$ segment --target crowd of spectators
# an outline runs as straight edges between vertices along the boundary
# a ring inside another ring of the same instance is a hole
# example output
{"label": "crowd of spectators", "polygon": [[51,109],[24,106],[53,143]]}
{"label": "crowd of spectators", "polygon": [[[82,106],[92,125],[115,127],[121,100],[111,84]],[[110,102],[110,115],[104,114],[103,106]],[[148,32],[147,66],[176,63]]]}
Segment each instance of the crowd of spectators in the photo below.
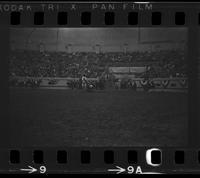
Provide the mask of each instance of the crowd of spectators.
{"label": "crowd of spectators", "polygon": [[120,52],[108,52],[104,53],[82,52],[71,53],[59,52],[49,52],[29,51],[12,51],[10,54],[10,62],[9,60],[10,68],[10,75],[14,76],[33,77],[71,77],[78,78],[84,75],[90,78],[95,78],[100,76],[107,71],[108,67],[124,67],[133,66],[137,67],[142,66],[147,66],[147,71],[143,75],[143,77],[182,77],[186,76],[186,63],[184,55],[184,51],[178,50],[162,50],[164,51],[146,52],[130,52],[126,53]]}

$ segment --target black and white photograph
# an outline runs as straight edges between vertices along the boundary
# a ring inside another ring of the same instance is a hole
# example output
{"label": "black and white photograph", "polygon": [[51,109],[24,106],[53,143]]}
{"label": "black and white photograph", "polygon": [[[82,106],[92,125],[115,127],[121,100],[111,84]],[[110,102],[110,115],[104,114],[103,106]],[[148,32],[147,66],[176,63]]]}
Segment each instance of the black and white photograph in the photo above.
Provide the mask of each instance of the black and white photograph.
{"label": "black and white photograph", "polygon": [[102,147],[111,146],[118,147],[131,146],[135,147],[146,146],[187,146],[188,137],[188,89],[187,28],[183,27],[158,27],[154,28],[148,27],[120,28],[10,28],[9,77],[9,115],[10,144],[14,146],[23,147],[39,146],[50,147],[60,146],[79,147],[85,146],[92,147]]}

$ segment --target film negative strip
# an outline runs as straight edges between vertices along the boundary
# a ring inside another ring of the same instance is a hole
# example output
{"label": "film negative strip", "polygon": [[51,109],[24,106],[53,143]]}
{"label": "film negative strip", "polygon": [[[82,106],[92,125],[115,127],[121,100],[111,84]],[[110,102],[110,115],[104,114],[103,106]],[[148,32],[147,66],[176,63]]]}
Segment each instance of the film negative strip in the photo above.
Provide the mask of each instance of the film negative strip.
{"label": "film negative strip", "polygon": [[199,114],[200,54],[200,3],[144,2],[27,2],[15,2],[0,2],[0,96],[0,116],[1,120],[0,129],[0,173],[13,174],[50,174],[54,173],[63,174],[75,173],[128,174],[157,174],[200,173],[200,118]]}

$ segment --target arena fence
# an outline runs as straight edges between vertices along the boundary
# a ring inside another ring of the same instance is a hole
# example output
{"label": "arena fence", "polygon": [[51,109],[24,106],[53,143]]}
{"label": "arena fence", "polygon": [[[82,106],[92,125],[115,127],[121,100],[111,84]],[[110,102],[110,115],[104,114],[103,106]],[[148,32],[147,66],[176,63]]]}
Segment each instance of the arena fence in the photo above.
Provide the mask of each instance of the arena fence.
{"label": "arena fence", "polygon": [[[123,79],[112,81],[104,81],[104,83],[110,82],[111,83],[111,88],[119,89],[123,89],[130,88],[137,90],[147,90],[152,89],[150,90],[166,91],[170,90],[174,91],[187,91],[188,85],[188,79],[186,78],[154,78],[150,79],[138,78],[133,78],[131,79]],[[81,82],[82,81],[78,78],[74,78],[68,77],[64,78],[54,77],[20,77],[14,76],[16,77],[10,77],[10,87],[17,87],[38,88],[54,88],[59,89],[63,88],[67,89],[72,88],[71,86],[73,85],[73,88],[76,88],[75,83]],[[88,83],[94,86],[98,83],[98,79],[96,78],[88,78]]]}

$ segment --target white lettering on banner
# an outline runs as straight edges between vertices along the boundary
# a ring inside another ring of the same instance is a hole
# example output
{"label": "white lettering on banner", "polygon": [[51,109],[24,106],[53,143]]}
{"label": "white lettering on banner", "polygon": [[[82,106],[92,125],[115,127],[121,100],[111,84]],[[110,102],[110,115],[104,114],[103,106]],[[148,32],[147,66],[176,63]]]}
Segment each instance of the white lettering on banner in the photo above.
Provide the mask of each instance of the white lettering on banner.
{"label": "white lettering on banner", "polygon": [[109,71],[113,73],[142,73],[146,71],[146,67],[109,67]]}

